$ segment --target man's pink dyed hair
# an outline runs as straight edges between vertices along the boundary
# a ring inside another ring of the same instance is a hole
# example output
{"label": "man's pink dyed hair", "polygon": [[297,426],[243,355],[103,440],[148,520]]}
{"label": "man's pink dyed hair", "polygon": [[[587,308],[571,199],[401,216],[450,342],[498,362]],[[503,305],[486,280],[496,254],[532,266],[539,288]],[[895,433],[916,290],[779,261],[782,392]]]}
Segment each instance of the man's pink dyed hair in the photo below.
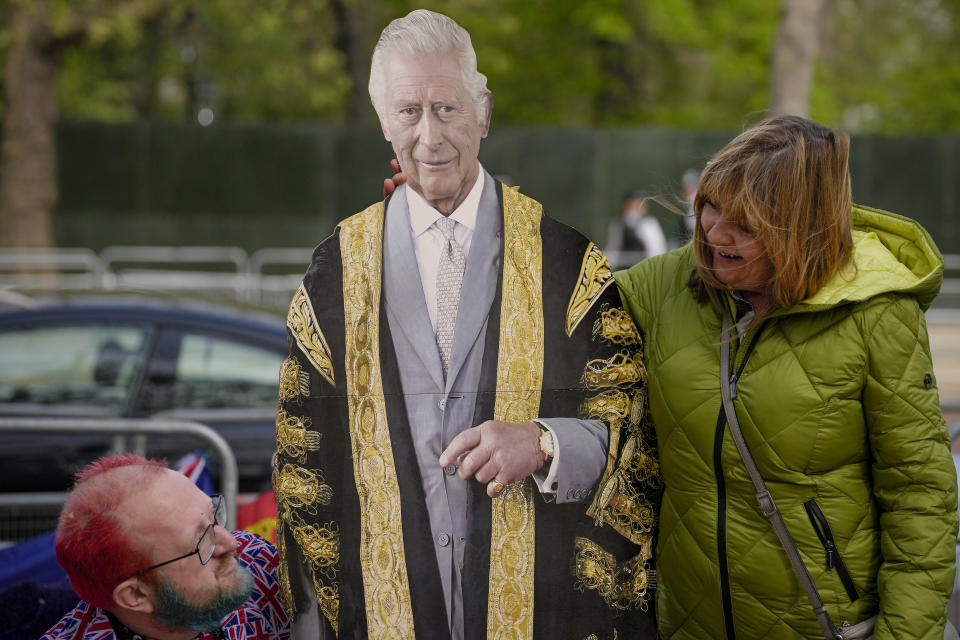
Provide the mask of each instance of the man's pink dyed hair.
{"label": "man's pink dyed hair", "polygon": [[[102,609],[111,609],[115,606],[112,593],[115,586],[147,565],[148,561],[145,551],[148,545],[138,544],[128,537],[124,515],[117,510],[131,494],[147,489],[167,466],[163,461],[151,460],[134,453],[121,453],[98,459],[76,474],[74,487],[63,506],[56,533],[56,553],[59,562],[69,577],[72,587],[83,600]],[[118,473],[117,469],[130,469]]]}

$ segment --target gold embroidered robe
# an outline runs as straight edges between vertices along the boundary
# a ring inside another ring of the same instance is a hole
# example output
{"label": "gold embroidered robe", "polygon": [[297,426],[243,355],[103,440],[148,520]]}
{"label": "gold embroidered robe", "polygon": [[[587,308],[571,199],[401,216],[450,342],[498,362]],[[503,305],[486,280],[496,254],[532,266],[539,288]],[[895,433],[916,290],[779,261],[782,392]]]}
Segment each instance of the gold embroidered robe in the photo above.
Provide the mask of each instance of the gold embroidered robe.
{"label": "gold embroidered robe", "polygon": [[[656,581],[652,558],[659,476],[653,432],[645,420],[645,379],[639,334],[623,309],[605,257],[579,233],[543,215],[539,204],[514,190],[502,188],[503,267],[496,302],[491,309],[476,418],[523,422],[539,416],[567,416],[602,420],[611,429],[608,462],[594,499],[582,503],[550,504],[534,493],[529,478],[492,502],[476,482],[469,507],[470,537],[463,576],[465,638],[577,638],[654,637],[651,594]],[[443,607],[437,607],[439,580],[418,473],[397,374],[397,364],[381,303],[383,202],[345,220],[315,251],[313,261],[289,308],[288,321],[291,351],[282,368],[274,485],[278,506],[281,596],[292,616],[304,608],[304,593],[317,598],[321,612],[338,637],[444,638],[448,633]]]}

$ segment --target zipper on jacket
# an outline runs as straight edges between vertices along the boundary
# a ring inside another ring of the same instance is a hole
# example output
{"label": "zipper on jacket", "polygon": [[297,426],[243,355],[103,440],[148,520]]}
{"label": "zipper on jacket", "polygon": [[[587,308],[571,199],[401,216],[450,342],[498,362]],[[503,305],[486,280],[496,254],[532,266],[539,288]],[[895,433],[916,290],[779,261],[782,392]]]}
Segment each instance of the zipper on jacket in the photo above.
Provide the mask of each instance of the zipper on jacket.
{"label": "zipper on jacket", "polygon": [[851,602],[855,602],[859,597],[856,587],[836,546],[831,529],[825,516],[813,498],[804,503],[807,514],[818,537],[826,552],[826,566],[828,570],[835,569],[842,583]]}
{"label": "zipper on jacket", "polygon": [[[736,636],[733,620],[732,602],[726,545],[726,496],[722,462],[722,448],[726,427],[726,413],[721,405],[716,428],[713,457],[718,501],[717,538],[718,560],[721,582],[721,595],[727,640],[735,640]],[[749,359],[755,347],[764,324],[760,323],[746,349],[743,359],[735,373],[731,375],[731,397],[736,398],[736,384],[742,374]]]}
{"label": "zipper on jacket", "polygon": [[730,384],[731,382],[731,399],[737,398],[737,384],[756,345],[760,334],[764,326],[765,322],[761,322],[748,345],[742,361],[734,374],[731,375]]}
{"label": "zipper on jacket", "polygon": [[726,416],[723,407],[720,408],[715,435],[714,452],[714,467],[717,486],[718,509],[717,518],[717,540],[718,560],[721,582],[721,593],[723,613],[727,640],[735,640],[735,633],[732,614],[732,605],[726,545],[726,507],[725,484],[722,469],[722,444],[724,436],[726,423]]}

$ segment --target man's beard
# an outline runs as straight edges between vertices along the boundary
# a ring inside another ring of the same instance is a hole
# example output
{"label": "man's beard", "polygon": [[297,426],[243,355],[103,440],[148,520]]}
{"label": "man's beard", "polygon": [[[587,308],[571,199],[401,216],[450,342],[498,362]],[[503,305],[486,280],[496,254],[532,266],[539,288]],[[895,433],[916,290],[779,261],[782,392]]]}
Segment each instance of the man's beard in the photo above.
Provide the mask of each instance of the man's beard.
{"label": "man's beard", "polygon": [[157,597],[153,617],[171,627],[185,628],[201,632],[208,631],[218,628],[221,620],[229,613],[236,609],[249,598],[253,587],[253,577],[245,567],[238,564],[236,571],[237,585],[229,590],[221,589],[215,598],[205,604],[199,605],[188,602],[174,584],[166,578],[160,577],[157,582]]}

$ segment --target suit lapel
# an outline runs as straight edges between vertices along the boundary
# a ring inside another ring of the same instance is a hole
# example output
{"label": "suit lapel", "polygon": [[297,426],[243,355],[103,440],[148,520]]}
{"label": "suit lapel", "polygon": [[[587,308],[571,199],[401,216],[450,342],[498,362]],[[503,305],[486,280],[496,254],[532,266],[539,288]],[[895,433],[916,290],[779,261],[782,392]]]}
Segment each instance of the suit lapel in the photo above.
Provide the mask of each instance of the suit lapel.
{"label": "suit lapel", "polygon": [[479,204],[476,225],[464,273],[450,365],[447,378],[448,391],[476,341],[486,320],[496,293],[502,254],[502,210],[497,191],[502,187],[485,171],[484,185]]}
{"label": "suit lapel", "polygon": [[387,208],[384,236],[384,278],[386,303],[391,329],[400,331],[410,343],[438,388],[443,388],[443,372],[435,336],[428,314],[413,242],[404,185],[390,197]]}

